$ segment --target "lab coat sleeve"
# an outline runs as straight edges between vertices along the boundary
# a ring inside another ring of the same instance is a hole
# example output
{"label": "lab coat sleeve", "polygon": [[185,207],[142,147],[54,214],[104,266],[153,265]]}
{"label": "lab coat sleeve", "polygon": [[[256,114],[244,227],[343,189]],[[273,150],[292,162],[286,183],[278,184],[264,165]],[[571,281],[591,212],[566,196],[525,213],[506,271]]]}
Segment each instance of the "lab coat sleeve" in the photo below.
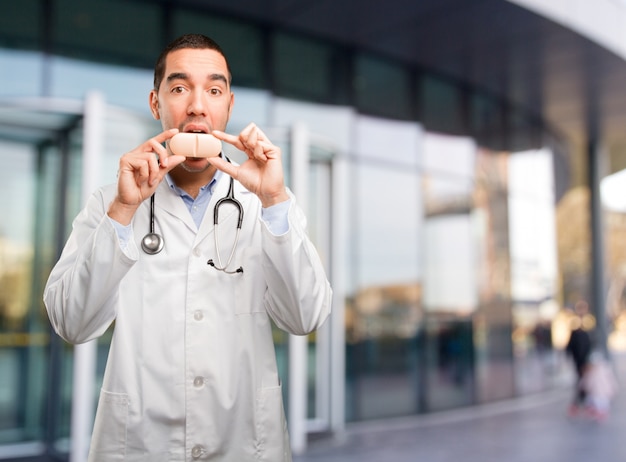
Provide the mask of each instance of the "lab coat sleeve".
{"label": "lab coat sleeve", "polygon": [[77,344],[86,342],[102,335],[116,317],[117,298],[119,283],[133,265],[136,260],[132,255],[136,248],[129,249],[128,255],[122,251],[113,225],[106,215],[104,193],[100,190],[91,196],[86,206],[75,219],[72,226],[72,231],[59,260],[50,273],[44,292],[44,301],[51,323],[58,334],[69,343]]}
{"label": "lab coat sleeve", "polygon": [[279,236],[274,235],[263,225],[263,269],[268,286],[265,297],[265,305],[268,312],[278,327],[296,335],[306,335],[319,328],[330,314],[332,291],[317,251],[306,234],[306,217],[291,194],[292,202],[289,211],[289,232]]}

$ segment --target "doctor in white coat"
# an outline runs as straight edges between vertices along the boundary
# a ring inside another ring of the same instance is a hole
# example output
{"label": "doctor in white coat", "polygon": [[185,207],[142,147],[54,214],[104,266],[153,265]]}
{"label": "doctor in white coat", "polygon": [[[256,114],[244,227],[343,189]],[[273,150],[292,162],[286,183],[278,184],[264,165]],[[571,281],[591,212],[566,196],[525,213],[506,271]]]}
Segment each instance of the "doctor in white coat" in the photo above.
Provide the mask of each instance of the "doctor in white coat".
{"label": "doctor in white coat", "polygon": [[[271,332],[270,317],[280,328],[297,335],[309,334],[323,323],[330,311],[331,290],[318,256],[305,231],[305,218],[284,183],[280,149],[272,144],[261,130],[252,123],[237,136],[224,133],[233,105],[230,70],[220,46],[202,35],[186,35],[174,41],[161,54],[155,68],[155,85],[148,99],[153,116],[161,121],[164,131],[120,158],[117,184],[99,189],[74,221],[73,230],[45,288],[44,299],[55,332],[72,344],[100,337],[115,320],[112,341],[97,410],[89,456],[89,461],[184,461],[203,460],[225,462],[268,461],[291,461],[291,456]],[[189,158],[171,154],[167,141],[178,132],[208,132],[247,154],[247,160],[238,166],[222,158]],[[215,202],[227,195],[231,176],[234,180],[234,197],[242,203],[244,214],[238,243],[225,272],[215,267],[217,242],[225,265],[232,248],[238,217],[235,206],[221,206],[217,230],[212,221]],[[142,251],[141,241],[150,228],[152,214],[155,232],[163,237],[163,249],[154,255]],[[154,214],[150,213],[150,198],[154,193]]]}

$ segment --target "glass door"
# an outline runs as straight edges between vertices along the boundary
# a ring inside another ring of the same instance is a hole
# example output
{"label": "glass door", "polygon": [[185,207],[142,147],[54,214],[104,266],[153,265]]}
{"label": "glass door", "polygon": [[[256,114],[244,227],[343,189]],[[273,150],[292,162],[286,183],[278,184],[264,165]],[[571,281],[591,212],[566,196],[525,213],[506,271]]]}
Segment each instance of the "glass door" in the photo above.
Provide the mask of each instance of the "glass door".
{"label": "glass door", "polygon": [[[72,410],[89,408],[85,404],[92,401],[95,407],[110,340],[110,331],[99,339],[87,364],[79,360],[78,350],[60,339],[51,328],[42,299],[43,290],[51,268],[55,264],[69,234],[71,224],[91,190],[102,184],[114,182],[120,156],[158,132],[159,126],[151,117],[109,106],[95,93],[82,101],[56,101],[36,100],[0,102],[0,161],[4,167],[1,171],[0,221],[0,460],[16,460],[26,456],[30,462],[66,459],[69,452],[82,453],[86,445],[76,446],[76,441],[88,441],[93,415],[92,411],[80,413],[85,423],[79,428],[71,427]],[[73,391],[76,376],[90,376],[94,379],[80,389],[82,400]],[[88,144],[94,155],[88,155]]]}
{"label": "glass door", "polygon": [[49,456],[64,453],[69,433],[69,417],[71,390],[71,349],[52,333],[42,300],[43,288],[50,269],[56,260],[70,220],[77,210],[76,191],[79,186],[72,178],[81,178],[74,174],[80,155],[81,146],[74,142],[80,139],[80,118],[77,114],[40,112],[29,108],[0,108],[0,160],[4,167],[0,172],[0,183],[3,189],[0,198],[0,214],[3,218],[0,228],[0,458],[14,459],[20,456],[34,456],[46,461]]}
{"label": "glass door", "polygon": [[[293,453],[302,453],[306,447],[308,434],[332,431],[335,420],[343,422],[343,412],[333,414],[333,407],[343,408],[343,380],[345,372],[343,368],[343,335],[338,342],[336,332],[344,332],[343,311],[333,307],[333,313],[320,329],[305,338],[289,335],[274,326],[273,331],[280,378],[283,385],[284,401],[289,424]],[[296,195],[299,204],[304,208],[307,218],[309,236],[316,247],[331,283],[335,295],[339,293],[332,277],[331,248],[335,232],[332,226],[334,209],[332,198],[335,179],[334,163],[336,158],[336,148],[324,140],[317,139],[301,124],[286,130],[273,129],[266,133],[282,149],[287,184]]]}
{"label": "glass door", "polygon": [[[0,182],[2,189],[0,196],[0,347],[0,460],[15,460],[21,456],[43,461],[65,459],[70,450],[70,424],[72,407],[75,349],[63,341],[52,331],[42,299],[43,290],[49,273],[64,246],[73,220],[83,203],[83,142],[86,104],[82,101],[54,102],[30,99],[0,103]],[[114,181],[120,155],[154,134],[157,130],[150,118],[103,105],[97,116],[102,127],[99,177],[91,181],[98,185]],[[95,384],[86,397],[96,402],[97,384],[101,381],[109,339],[105,336],[98,341],[97,363],[94,368]]]}

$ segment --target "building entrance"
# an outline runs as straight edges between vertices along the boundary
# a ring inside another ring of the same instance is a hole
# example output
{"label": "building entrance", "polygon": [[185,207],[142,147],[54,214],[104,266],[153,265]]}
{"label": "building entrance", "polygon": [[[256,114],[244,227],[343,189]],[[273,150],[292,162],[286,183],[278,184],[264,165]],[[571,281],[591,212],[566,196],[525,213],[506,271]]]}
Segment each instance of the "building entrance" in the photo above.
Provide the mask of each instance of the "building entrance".
{"label": "building entrance", "polygon": [[51,460],[66,453],[70,419],[72,357],[70,348],[51,332],[41,295],[51,265],[55,262],[72,217],[80,204],[80,175],[75,174],[80,167],[83,138],[83,107],[81,103],[27,100],[0,103],[0,181],[3,189],[0,201],[0,214],[3,218],[0,227],[0,459],[18,460],[27,456],[34,460]]}

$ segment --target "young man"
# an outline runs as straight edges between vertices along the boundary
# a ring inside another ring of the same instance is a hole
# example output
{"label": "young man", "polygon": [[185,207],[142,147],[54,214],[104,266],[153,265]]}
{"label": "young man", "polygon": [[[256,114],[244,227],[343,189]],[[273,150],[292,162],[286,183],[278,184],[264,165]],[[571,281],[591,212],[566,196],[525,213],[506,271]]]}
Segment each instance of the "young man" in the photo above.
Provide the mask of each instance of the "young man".
{"label": "young man", "polygon": [[[227,462],[264,461],[277,462],[291,460],[269,317],[284,330],[300,336],[311,332],[322,324],[330,312],[331,290],[318,256],[305,231],[305,218],[284,183],[280,149],[272,144],[258,127],[251,123],[237,137],[224,133],[234,103],[229,66],[218,44],[201,35],[186,35],[172,42],[161,54],[155,68],[155,85],[150,94],[150,108],[155,118],[160,120],[164,131],[121,157],[117,184],[99,189],[76,219],[73,230],[60,259],[50,275],[43,297],[54,329],[69,343],[82,343],[102,335],[115,320],[115,327],[97,411],[90,452],[90,461],[169,461],[204,460]],[[221,157],[195,158],[173,155],[168,142],[178,132],[207,132],[247,154],[247,160],[238,166]],[[217,200],[228,195],[230,188],[244,210],[240,233],[237,229],[240,215],[231,200],[220,207],[217,227],[212,216]],[[142,251],[142,240],[148,231],[153,231],[147,248]]]}

